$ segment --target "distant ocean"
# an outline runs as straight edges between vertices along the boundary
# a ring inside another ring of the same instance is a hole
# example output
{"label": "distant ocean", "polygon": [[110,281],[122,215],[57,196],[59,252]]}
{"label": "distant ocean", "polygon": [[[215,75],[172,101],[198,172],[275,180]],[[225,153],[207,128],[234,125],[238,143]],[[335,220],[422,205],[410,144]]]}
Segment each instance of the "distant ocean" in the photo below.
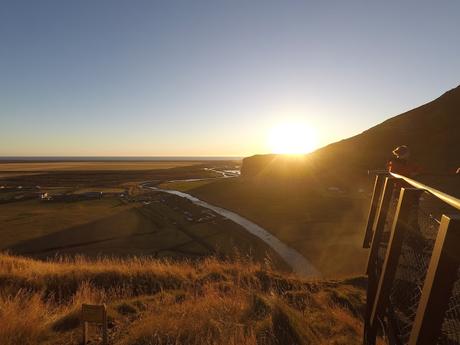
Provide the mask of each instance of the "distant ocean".
{"label": "distant ocean", "polygon": [[225,160],[240,160],[244,157],[230,156],[0,156],[0,162],[56,162],[69,161],[73,162],[90,161],[202,161]]}

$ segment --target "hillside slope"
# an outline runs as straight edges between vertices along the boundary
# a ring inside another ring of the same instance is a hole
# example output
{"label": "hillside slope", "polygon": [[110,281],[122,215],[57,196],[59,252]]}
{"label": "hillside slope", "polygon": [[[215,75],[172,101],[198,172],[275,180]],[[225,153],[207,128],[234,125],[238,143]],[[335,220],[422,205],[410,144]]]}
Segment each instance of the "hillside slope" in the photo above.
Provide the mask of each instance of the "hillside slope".
{"label": "hillside slope", "polygon": [[327,163],[332,163],[341,156],[341,160],[345,159],[348,165],[356,166],[360,169],[374,169],[381,168],[386,160],[391,156],[391,150],[396,146],[405,144],[411,148],[413,159],[419,163],[427,172],[453,172],[460,164],[460,146],[458,140],[460,132],[460,85],[431,102],[392,118],[356,136],[328,146],[313,153],[313,158],[317,158]]}
{"label": "hillside slope", "polygon": [[460,165],[460,146],[458,142],[458,137],[460,133],[460,86],[445,93],[440,97],[431,102],[397,116],[391,118],[355,136],[329,145],[306,156],[304,162],[295,161],[273,155],[265,155],[250,157],[244,160],[242,172],[243,176],[254,176],[258,174],[283,174],[283,171],[290,170],[299,173],[306,166],[318,173],[324,173],[328,176],[355,173],[363,173],[370,169],[384,168],[386,162],[391,156],[391,152],[394,147],[405,144],[411,148],[413,160],[417,161],[426,173],[453,173]]}
{"label": "hillside slope", "polygon": [[81,325],[79,319],[79,311],[82,303],[107,303],[109,318],[109,344],[120,345],[174,344],[262,344],[266,345],[327,344],[361,344],[362,325],[361,316],[365,300],[364,291],[365,279],[357,278],[340,281],[311,281],[273,271],[269,268],[243,260],[228,262],[210,259],[195,264],[184,262],[177,263],[138,258],[129,260],[105,259],[90,261],[81,258],[74,261],[41,262],[23,258],[0,254],[0,341],[1,345],[64,344],[79,344],[81,337]]}

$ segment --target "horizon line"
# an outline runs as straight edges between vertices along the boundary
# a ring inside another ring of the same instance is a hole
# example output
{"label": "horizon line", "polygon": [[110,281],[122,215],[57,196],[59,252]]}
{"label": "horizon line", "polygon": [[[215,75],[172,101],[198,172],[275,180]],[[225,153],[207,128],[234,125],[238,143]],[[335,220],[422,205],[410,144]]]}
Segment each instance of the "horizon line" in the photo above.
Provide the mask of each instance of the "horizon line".
{"label": "horizon line", "polygon": [[108,161],[112,160],[113,161],[119,160],[144,161],[154,160],[158,161],[165,160],[169,161],[174,160],[240,160],[248,156],[191,156],[143,156],[103,156],[95,155],[85,156],[81,155],[63,156],[54,155],[46,156],[38,156],[0,156],[0,161],[43,161],[47,160],[52,161],[62,161],[68,160],[72,161],[85,160],[91,160],[98,161],[96,160]]}

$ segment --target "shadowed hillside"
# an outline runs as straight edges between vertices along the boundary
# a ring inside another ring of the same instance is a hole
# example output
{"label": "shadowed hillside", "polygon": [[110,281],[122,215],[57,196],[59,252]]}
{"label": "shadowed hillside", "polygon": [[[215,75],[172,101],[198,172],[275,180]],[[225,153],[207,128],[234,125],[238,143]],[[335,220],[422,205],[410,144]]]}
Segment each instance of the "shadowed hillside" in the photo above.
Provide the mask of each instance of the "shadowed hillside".
{"label": "shadowed hillside", "polygon": [[318,150],[306,156],[304,160],[295,160],[275,155],[263,155],[246,158],[243,163],[242,172],[243,176],[274,175],[304,176],[310,174],[321,174],[323,179],[328,178],[340,180],[340,175],[349,177],[351,173],[362,175],[369,169],[382,169],[389,158],[394,147],[405,144],[411,148],[413,159],[420,164],[423,171],[427,173],[453,173],[460,165],[460,146],[458,142],[458,135],[460,131],[460,86],[447,92],[436,100],[392,118],[353,137],[332,144]]}
{"label": "shadowed hillside", "polygon": [[177,263],[140,258],[127,260],[109,259],[90,261],[83,259],[43,262],[0,254],[0,326],[0,341],[1,345],[64,344],[79,344],[81,337],[81,325],[79,319],[79,311],[82,303],[107,303],[109,318],[109,343],[116,345],[177,344],[261,344],[272,345],[291,344],[338,344],[349,345],[361,343],[365,279],[359,278],[337,281],[321,281],[303,280],[242,259],[226,262],[211,258],[198,263]]}

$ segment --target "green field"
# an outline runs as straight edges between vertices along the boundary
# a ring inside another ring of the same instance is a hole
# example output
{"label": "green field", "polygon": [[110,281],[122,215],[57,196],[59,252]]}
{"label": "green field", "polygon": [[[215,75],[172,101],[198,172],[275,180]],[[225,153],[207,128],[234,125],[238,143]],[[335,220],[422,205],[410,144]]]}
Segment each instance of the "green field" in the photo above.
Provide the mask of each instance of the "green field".
{"label": "green field", "polygon": [[[250,256],[255,260],[263,261],[269,256],[277,268],[287,269],[286,266],[270,248],[261,241],[236,224],[216,214],[201,208],[182,198],[158,192],[153,192],[140,188],[137,179],[159,181],[172,178],[214,176],[215,173],[204,169],[204,165],[183,166],[149,171],[145,171],[141,169],[137,171],[102,172],[96,171],[54,171],[53,165],[48,172],[41,172],[35,175],[17,176],[13,179],[3,179],[6,188],[0,191],[0,250],[7,250],[17,254],[43,259],[61,255],[84,255],[89,257],[108,256],[124,257],[131,256],[148,256],[160,258],[187,259],[198,259],[208,256],[234,257],[239,255]],[[57,201],[39,201],[38,192],[47,192],[51,195],[82,195],[88,192],[103,192],[105,196],[97,200]],[[23,201],[13,198],[20,194],[32,199]],[[40,189],[36,189],[35,185],[40,185]]]}
{"label": "green field", "polygon": [[367,214],[368,198],[362,195],[339,195],[325,191],[315,185],[297,181],[289,182],[269,182],[265,180],[239,178],[191,182],[165,183],[162,187],[185,191],[209,202],[234,211],[254,221],[275,235],[285,243],[296,249],[308,259],[326,276],[343,276],[363,273],[368,253],[362,249],[362,236]]}
{"label": "green field", "polygon": [[0,162],[0,171],[7,172],[21,172],[50,171],[95,171],[108,170],[119,171],[148,170],[169,169],[179,167],[184,167],[199,164],[199,162],[189,161],[140,161],[136,162],[110,161],[105,162],[99,161],[82,161],[80,162],[36,162],[4,163]]}
{"label": "green field", "polygon": [[21,202],[9,203],[0,205],[0,249],[6,249],[21,242],[35,239],[52,234],[58,233],[68,228],[72,228],[99,221],[102,219],[109,219],[117,214],[131,212],[133,205],[126,205],[115,199],[109,198],[100,200],[84,201],[72,203],[49,203],[32,200]]}
{"label": "green field", "polygon": [[[30,201],[0,205],[0,237],[2,245],[0,249],[9,250],[15,253],[40,258],[48,258],[57,255],[84,255],[92,257],[103,256],[147,256],[174,258],[197,258],[213,255],[233,256],[238,254],[251,256],[256,260],[263,261],[268,255],[277,261],[277,256],[267,246],[234,223],[199,207],[186,200],[162,193],[149,193],[148,204],[133,201],[126,204],[115,198],[70,203]],[[279,262],[278,267],[287,268]],[[146,195],[141,195],[144,200]]]}

